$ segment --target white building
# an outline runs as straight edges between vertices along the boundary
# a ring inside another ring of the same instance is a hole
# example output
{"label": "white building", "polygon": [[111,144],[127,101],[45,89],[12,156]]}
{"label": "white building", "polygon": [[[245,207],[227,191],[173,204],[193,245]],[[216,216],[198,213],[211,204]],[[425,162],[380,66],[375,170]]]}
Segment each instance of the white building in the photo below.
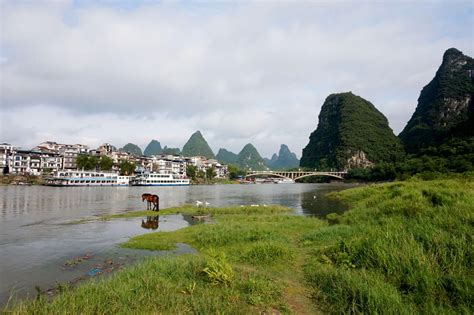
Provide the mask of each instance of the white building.
{"label": "white building", "polygon": [[10,172],[9,167],[9,161],[13,152],[15,152],[16,147],[14,147],[10,144],[6,143],[2,143],[1,145],[0,143],[0,173],[2,174]]}
{"label": "white building", "polygon": [[186,165],[187,167],[186,161],[183,157],[179,156],[167,155],[159,155],[146,158],[146,165],[144,165],[145,170],[162,174],[178,174],[182,178],[186,178]]}
{"label": "white building", "polygon": [[77,169],[76,161],[78,155],[83,154],[89,154],[89,147],[85,145],[79,144],[59,144],[55,142],[51,141],[46,141],[33,148],[33,151],[36,151],[48,153],[53,153],[60,154],[62,159],[61,164],[61,169]]}
{"label": "white building", "polygon": [[208,159],[205,157],[199,156],[196,156],[188,158],[188,164],[190,164],[196,166],[198,171],[201,171],[206,172],[209,168],[213,167],[216,174],[216,178],[226,178],[228,175],[228,169],[227,165],[224,165],[218,162],[217,160],[213,159]]}
{"label": "white building", "polygon": [[50,172],[57,171],[61,169],[62,161],[62,157],[56,153],[35,151],[25,150],[18,150],[10,156],[9,163],[10,173],[21,174],[25,174],[40,175],[46,172]]}

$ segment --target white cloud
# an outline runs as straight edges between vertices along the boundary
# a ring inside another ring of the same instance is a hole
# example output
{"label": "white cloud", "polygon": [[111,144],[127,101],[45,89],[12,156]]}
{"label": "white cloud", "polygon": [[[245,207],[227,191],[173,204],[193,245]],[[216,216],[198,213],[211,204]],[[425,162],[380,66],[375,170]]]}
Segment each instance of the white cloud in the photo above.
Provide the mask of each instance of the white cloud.
{"label": "white cloud", "polygon": [[374,103],[388,118],[393,129],[398,133],[412,114],[420,90],[433,76],[440,63],[443,50],[454,46],[472,56],[472,29],[469,23],[472,17],[461,12],[470,2],[442,3],[365,4],[335,3],[263,3],[192,5],[181,3],[146,4],[126,9],[115,6],[75,6],[68,2],[46,2],[41,4],[5,2],[2,6],[0,41],[2,139],[24,146],[31,146],[46,139],[85,143],[93,146],[108,141],[120,146],[130,141],[144,146],[152,137],[170,146],[182,146],[191,133],[197,129],[201,130],[214,150],[224,147],[237,152],[248,142],[253,142],[263,155],[270,156],[284,142],[299,155],[316,126],[319,109],[328,94],[350,90]]}

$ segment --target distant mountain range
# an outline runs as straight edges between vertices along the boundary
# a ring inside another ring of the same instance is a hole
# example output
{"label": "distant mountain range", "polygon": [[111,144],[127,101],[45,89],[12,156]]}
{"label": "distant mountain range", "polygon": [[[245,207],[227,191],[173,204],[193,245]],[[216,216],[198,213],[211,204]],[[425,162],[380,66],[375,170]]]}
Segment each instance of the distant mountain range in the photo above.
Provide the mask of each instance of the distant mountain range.
{"label": "distant mountain range", "polygon": [[291,152],[286,144],[282,144],[278,154],[273,154],[271,159],[265,159],[266,163],[269,168],[276,170],[290,169],[293,168],[298,167],[300,162],[295,153]]}

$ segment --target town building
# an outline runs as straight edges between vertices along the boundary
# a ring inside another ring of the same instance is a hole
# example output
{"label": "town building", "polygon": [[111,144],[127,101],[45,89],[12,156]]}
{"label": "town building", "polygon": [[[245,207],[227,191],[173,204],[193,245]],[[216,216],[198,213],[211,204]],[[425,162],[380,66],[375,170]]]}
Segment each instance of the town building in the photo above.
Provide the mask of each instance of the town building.
{"label": "town building", "polygon": [[10,155],[9,164],[10,173],[19,174],[25,174],[38,175],[48,172],[46,173],[57,171],[61,169],[62,159],[60,155],[56,153],[27,150],[17,150]]}
{"label": "town building", "polygon": [[15,151],[15,147],[10,144],[6,143],[2,143],[1,145],[0,143],[0,170],[1,174],[8,174],[10,171],[9,163],[11,155]]}

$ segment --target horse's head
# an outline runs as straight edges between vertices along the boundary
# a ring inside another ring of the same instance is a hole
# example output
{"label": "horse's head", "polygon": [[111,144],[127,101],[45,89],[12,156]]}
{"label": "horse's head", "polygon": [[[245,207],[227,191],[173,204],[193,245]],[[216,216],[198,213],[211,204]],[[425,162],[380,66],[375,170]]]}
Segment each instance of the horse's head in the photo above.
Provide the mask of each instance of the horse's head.
{"label": "horse's head", "polygon": [[142,195],[142,201],[148,200],[147,199],[147,197],[151,194],[145,193],[143,194]]}

